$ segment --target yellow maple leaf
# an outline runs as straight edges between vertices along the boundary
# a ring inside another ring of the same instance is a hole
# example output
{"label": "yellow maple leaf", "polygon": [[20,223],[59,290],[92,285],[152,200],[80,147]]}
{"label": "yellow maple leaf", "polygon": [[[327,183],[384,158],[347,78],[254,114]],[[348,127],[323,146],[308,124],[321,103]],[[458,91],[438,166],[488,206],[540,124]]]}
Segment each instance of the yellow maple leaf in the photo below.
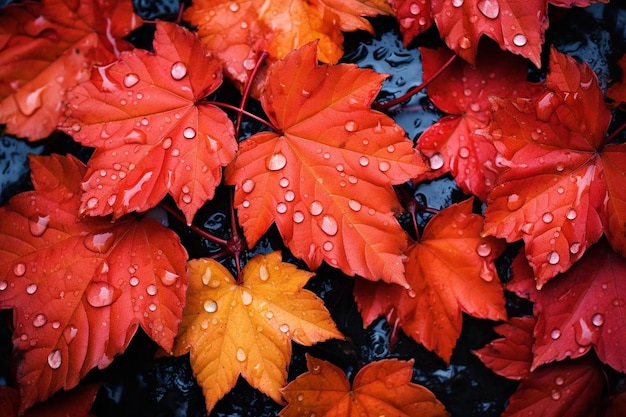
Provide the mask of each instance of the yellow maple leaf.
{"label": "yellow maple leaf", "polygon": [[174,354],[181,355],[189,351],[191,364],[196,379],[202,387],[208,412],[234,385],[241,374],[250,384],[277,402],[282,403],[280,389],[286,384],[287,368],[291,355],[291,340],[303,345],[309,345],[332,338],[343,338],[322,302],[315,294],[302,288],[313,274],[281,261],[281,253],[275,252],[267,255],[259,255],[250,260],[242,272],[242,283],[238,284],[226,268],[213,259],[197,259],[188,261],[189,288],[180,331],[174,347]]}

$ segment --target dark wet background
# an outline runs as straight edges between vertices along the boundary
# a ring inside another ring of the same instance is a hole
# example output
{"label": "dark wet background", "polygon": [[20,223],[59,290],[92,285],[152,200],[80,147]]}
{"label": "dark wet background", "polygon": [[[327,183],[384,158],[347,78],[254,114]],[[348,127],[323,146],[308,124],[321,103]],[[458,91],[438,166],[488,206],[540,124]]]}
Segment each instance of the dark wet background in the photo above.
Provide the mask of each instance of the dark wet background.
{"label": "dark wet background", "polygon": [[[494,323],[464,316],[463,330],[449,367],[435,355],[402,334],[396,346],[390,347],[390,329],[382,317],[365,330],[352,296],[353,280],[326,266],[322,266],[307,287],[322,298],[347,341],[330,341],[307,348],[294,344],[289,380],[306,371],[305,352],[341,366],[351,379],[363,365],[385,358],[415,359],[413,382],[429,387],[454,417],[499,416],[518,384],[492,374],[470,351],[482,347],[496,336],[492,329]],[[187,357],[154,359],[155,345],[140,330],[127,351],[105,370],[92,372],[85,380],[104,382],[92,411],[99,417],[113,416],[196,417],[206,416],[203,397],[190,369]],[[611,5],[597,5],[584,9],[550,9],[550,25],[545,42],[588,63],[598,75],[602,87],[620,76],[614,63],[626,50],[626,5],[620,7],[615,0]],[[360,33],[346,35],[344,62],[353,62],[391,76],[385,83],[379,99],[386,100],[399,96],[421,82],[421,61],[416,46],[433,46],[441,43],[433,28],[404,49],[394,19],[380,18],[373,20],[377,36]],[[0,136],[0,205],[4,205],[11,196],[30,188],[26,153],[72,152],[86,159],[90,154],[60,133],[51,140],[32,145],[8,136]],[[240,379],[235,388],[218,403],[209,417],[274,416],[282,408]],[[410,138],[415,139],[441,115],[422,91],[400,107],[391,108],[390,113],[407,132]],[[220,188],[215,197],[196,216],[195,224],[220,237],[230,237],[228,190]],[[441,208],[467,198],[449,176],[421,185],[413,193],[417,201],[434,208]],[[194,234],[171,218],[170,225],[181,237],[191,257],[209,256],[220,251],[220,247]],[[136,9],[145,19],[168,18],[176,14],[180,2],[173,0],[135,0]],[[0,383],[6,383],[11,346],[9,330],[3,323],[0,328]],[[271,229],[258,245],[243,255],[246,260],[259,253],[284,249],[275,229]],[[507,293],[507,308],[511,317],[531,313],[531,304]],[[508,266],[520,245],[512,245],[497,263],[501,280],[508,280]],[[137,45],[150,45],[150,30],[139,30],[129,38]],[[235,90],[225,85],[216,99],[238,103]],[[624,376],[608,370],[612,386],[625,384]],[[242,130],[246,136],[260,129],[258,124],[245,122]],[[614,128],[625,120],[621,113],[612,124]],[[529,74],[535,80],[544,76],[540,70]],[[250,110],[260,115],[260,107],[251,102]],[[422,227],[431,215],[423,215],[419,220]],[[233,260],[226,258],[223,263],[233,269]],[[410,222],[407,214],[400,219],[405,226]],[[303,267],[285,251],[285,258]],[[0,7],[9,2],[0,0]]]}

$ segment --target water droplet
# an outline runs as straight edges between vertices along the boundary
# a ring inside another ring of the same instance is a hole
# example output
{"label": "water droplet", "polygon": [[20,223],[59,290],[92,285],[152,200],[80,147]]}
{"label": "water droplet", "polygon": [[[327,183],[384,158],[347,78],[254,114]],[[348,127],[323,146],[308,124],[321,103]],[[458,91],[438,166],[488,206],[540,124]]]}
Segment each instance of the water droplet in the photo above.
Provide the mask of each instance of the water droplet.
{"label": "water droplet", "polygon": [[581,346],[587,346],[592,343],[594,334],[594,332],[584,318],[581,317],[573,326],[574,327],[575,335],[576,342]]}
{"label": "water droplet", "polygon": [[158,290],[155,284],[150,284],[147,288],[146,290],[147,294],[153,296],[157,294]]}
{"label": "water droplet", "polygon": [[265,265],[261,265],[259,269],[259,276],[262,282],[263,281],[267,281],[269,278],[269,272],[266,266]]}
{"label": "water droplet", "polygon": [[359,164],[364,167],[368,166],[369,164],[369,159],[365,156],[361,156],[359,160]]}
{"label": "water droplet", "polygon": [[85,236],[83,240],[83,245],[89,250],[93,252],[100,253],[106,253],[111,247],[115,240],[114,233],[110,232],[105,232],[103,233],[91,233]]}
{"label": "water droplet", "polygon": [[274,317],[274,313],[271,311],[267,311],[265,314],[266,318],[268,319],[272,319]]}
{"label": "water droplet", "polygon": [[470,39],[466,36],[463,36],[459,39],[458,43],[460,48],[463,49],[468,49],[470,48],[472,44]]}
{"label": "water droplet", "polygon": [[97,308],[100,307],[105,307],[111,305],[119,296],[119,291],[111,285],[105,282],[93,282],[88,285],[85,291],[87,300],[90,305]]}
{"label": "water droplet", "polygon": [[53,369],[57,369],[61,366],[62,360],[62,355],[60,350],[56,349],[55,349],[48,355],[47,360],[49,366]]}
{"label": "water droplet", "polygon": [[238,348],[236,354],[236,359],[240,362],[242,362],[246,360],[247,356],[245,352],[242,348]]}
{"label": "water droplet", "polygon": [[507,198],[507,208],[512,211],[519,209],[523,204],[523,201],[518,194],[510,194]]}
{"label": "water droplet", "polygon": [[285,333],[289,332],[290,328],[288,324],[282,324],[279,326],[279,330],[283,333]]}
{"label": "water droplet", "polygon": [[513,41],[514,45],[519,46],[517,47],[522,47],[527,44],[527,39],[525,35],[521,34],[517,34],[513,37]]}
{"label": "water droplet", "polygon": [[290,183],[288,178],[284,177],[279,180],[279,185],[283,188],[284,188],[288,187]]}
{"label": "water droplet", "polygon": [[574,220],[577,216],[577,212],[573,209],[570,209],[566,214],[566,218],[570,220]]}
{"label": "water droplet", "polygon": [[553,221],[554,215],[553,217],[552,213],[547,212],[545,213],[544,213],[542,217],[542,221],[545,223],[549,223]]}
{"label": "water droplet", "polygon": [[560,259],[560,255],[556,251],[552,251],[548,254],[547,259],[548,263],[552,265],[555,265],[559,263]]}
{"label": "water droplet", "polygon": [[286,203],[281,202],[279,203],[278,203],[276,207],[276,211],[281,214],[282,214],[286,213],[288,208]]}
{"label": "water droplet", "polygon": [[457,8],[462,6],[464,2],[464,0],[452,0],[452,5]]}
{"label": "water droplet", "polygon": [[130,73],[125,76],[123,83],[126,88],[130,88],[136,85],[139,81],[139,76],[134,73]]}
{"label": "water droplet", "polygon": [[187,69],[186,65],[182,62],[178,61],[173,64],[170,71],[171,75],[174,80],[180,80],[186,76],[187,74]]}
{"label": "water droplet", "polygon": [[183,132],[183,136],[187,139],[193,139],[196,135],[196,130],[191,127],[186,127]]}
{"label": "water droplet", "polygon": [[553,340],[556,340],[560,338],[561,334],[561,330],[556,328],[551,331],[550,336]]}
{"label": "water droplet", "polygon": [[594,326],[599,327],[603,325],[604,323],[604,315],[600,313],[597,313],[592,316],[591,321]]}
{"label": "water droplet", "polygon": [[21,262],[19,263],[17,263],[14,267],[13,272],[15,276],[20,277],[24,276],[26,272],[26,264]]}
{"label": "water droplet", "polygon": [[277,153],[272,155],[269,159],[267,163],[267,168],[271,171],[275,171],[283,169],[286,166],[287,162],[285,155],[280,152]]}
{"label": "water droplet", "polygon": [[494,280],[494,275],[493,271],[489,268],[489,265],[485,262],[484,262],[479,273],[479,277],[486,282],[490,282]]}
{"label": "water droplet", "polygon": [[563,377],[559,376],[558,375],[555,379],[555,384],[558,386],[562,386],[564,383],[565,382]]}
{"label": "water droplet", "polygon": [[360,211],[362,207],[362,205],[359,201],[351,199],[352,200],[349,200],[348,204],[350,208],[351,209],[356,212]]}
{"label": "water droplet", "polygon": [[34,318],[33,322],[33,326],[37,328],[39,328],[43,326],[47,323],[47,319],[46,315],[42,314],[37,314]]}
{"label": "water droplet", "polygon": [[74,340],[77,334],[78,330],[79,329],[74,326],[70,325],[63,330],[63,335],[65,339],[66,343],[68,343],[68,344]]}
{"label": "water droplet", "polygon": [[439,153],[434,153],[429,159],[429,164],[431,169],[434,170],[440,169],[444,164],[444,160],[443,156]]}
{"label": "water droplet", "polygon": [[338,225],[336,220],[333,216],[329,215],[324,215],[322,219],[321,229],[325,233],[330,236],[333,236],[337,234],[338,230]]}
{"label": "water droplet", "polygon": [[411,5],[409,7],[409,12],[414,15],[418,15],[420,12],[420,6],[416,3],[411,3]]}
{"label": "water droplet", "polygon": [[309,207],[309,211],[312,215],[316,216],[322,213],[323,209],[323,206],[321,202],[317,200],[316,200],[312,202]]}
{"label": "water droplet", "polygon": [[229,5],[229,10],[233,12],[237,12],[239,9],[239,5],[238,3],[233,1]]}
{"label": "water droplet", "polygon": [[171,272],[167,270],[164,270],[163,274],[161,274],[160,278],[162,283],[166,286],[170,286],[172,285],[178,280],[179,276],[178,274]]}
{"label": "water droplet", "polygon": [[217,311],[218,307],[218,304],[213,300],[206,300],[203,305],[204,310],[209,313],[213,313]]}
{"label": "water droplet", "polygon": [[587,81],[582,81],[581,79],[580,86],[583,90],[587,90],[590,88],[594,81],[594,78],[592,77]]}
{"label": "water droplet", "polygon": [[295,194],[292,190],[288,190],[285,194],[285,200],[289,202],[293,201],[295,198]]}
{"label": "water droplet", "polygon": [[561,397],[561,392],[558,390],[552,390],[551,397],[552,399],[556,401],[560,399]]}
{"label": "water droplet", "polygon": [[379,164],[379,170],[382,172],[387,172],[391,167],[389,163],[390,162],[384,161],[380,161]]}
{"label": "water droplet", "polygon": [[50,217],[49,215],[47,216],[38,216],[36,220],[29,221],[29,228],[32,235],[36,237],[42,236],[47,229]]}
{"label": "water droplet", "polygon": [[87,210],[88,209],[94,209],[98,204],[99,200],[95,197],[91,197],[86,203]]}
{"label": "water droplet", "polygon": [[333,242],[328,241],[324,242],[323,246],[322,246],[325,251],[330,251],[334,248],[334,244],[332,243]]}
{"label": "water droplet", "polygon": [[37,290],[37,284],[34,283],[29,285],[26,288],[26,292],[31,295],[35,293]]}
{"label": "water droplet", "polygon": [[253,191],[255,187],[255,183],[252,179],[248,179],[244,181],[242,185],[242,191],[246,192],[244,193],[249,193]]}
{"label": "water droplet", "polygon": [[304,215],[305,214],[300,211],[295,211],[293,215],[293,221],[298,224],[303,222],[305,217]]}
{"label": "water droplet", "polygon": [[344,127],[346,131],[351,132],[356,132],[354,131],[358,130],[358,124],[354,121],[349,121],[345,123]]}
{"label": "water droplet", "polygon": [[244,289],[241,293],[241,299],[243,304],[246,305],[246,306],[251,304],[253,300],[252,294]]}
{"label": "water droplet", "polygon": [[137,286],[140,282],[139,278],[135,276],[131,276],[129,280],[129,284],[134,287]]}
{"label": "water droplet", "polygon": [[581,245],[579,242],[575,242],[571,244],[569,249],[571,254],[577,254],[580,250]]}
{"label": "water droplet", "polygon": [[470,154],[470,152],[468,148],[466,147],[461,147],[459,150],[459,156],[462,158],[468,158]]}
{"label": "water droplet", "polygon": [[490,19],[496,19],[499,14],[499,4],[497,0],[482,0],[478,2],[477,6],[480,12],[486,17]]}
{"label": "water droplet", "polygon": [[8,289],[8,282],[3,280],[1,281],[0,282],[0,291],[2,291],[6,290],[7,287]]}
{"label": "water droplet", "polygon": [[491,245],[486,242],[482,242],[477,245],[476,250],[477,254],[482,257],[486,257],[490,255],[492,251]]}

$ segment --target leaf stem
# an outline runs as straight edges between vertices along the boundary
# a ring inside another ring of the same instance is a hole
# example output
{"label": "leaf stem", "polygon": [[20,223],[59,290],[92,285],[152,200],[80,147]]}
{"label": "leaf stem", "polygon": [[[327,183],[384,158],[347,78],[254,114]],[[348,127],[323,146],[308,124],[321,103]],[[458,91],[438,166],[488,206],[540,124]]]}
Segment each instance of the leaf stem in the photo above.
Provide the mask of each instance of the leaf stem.
{"label": "leaf stem", "polygon": [[457,56],[455,53],[451,58],[447,61],[428,79],[424,81],[419,85],[413,88],[403,95],[402,96],[384,103],[377,103],[373,106],[378,110],[387,110],[392,107],[401,103],[413,96],[426,87],[434,81],[456,60]]}
{"label": "leaf stem", "polygon": [[237,272],[237,278],[239,281],[241,276],[240,256],[242,251],[246,249],[246,244],[244,240],[240,237],[239,232],[237,219],[235,211],[234,198],[234,187],[231,187],[230,192],[230,199],[231,203],[230,207],[231,219],[231,238],[229,241],[228,249],[231,252],[235,259],[235,263]]}
{"label": "leaf stem", "polygon": [[[227,246],[228,241],[217,237],[198,227],[192,224],[187,226],[195,233],[201,236],[214,243],[218,244],[222,246]],[[186,225],[186,219],[176,210],[167,204],[163,203],[159,205],[176,219],[182,223]]]}
{"label": "leaf stem", "polygon": [[244,109],[247,101],[250,95],[250,92],[255,78],[261,66],[268,55],[267,51],[263,50],[260,54],[258,58],[252,71],[251,72],[245,85],[241,100],[237,117],[235,129],[235,133],[236,137],[239,137],[240,127]]}
{"label": "leaf stem", "polygon": [[207,101],[206,103],[221,107],[227,108],[243,114],[263,124],[276,132],[281,131],[273,125],[268,121],[265,120],[254,114],[247,111],[236,106],[225,103],[212,101]]}
{"label": "leaf stem", "polygon": [[609,143],[619,134],[626,129],[626,122],[623,123],[623,124],[619,126],[616,130],[611,133],[606,140],[605,143]]}

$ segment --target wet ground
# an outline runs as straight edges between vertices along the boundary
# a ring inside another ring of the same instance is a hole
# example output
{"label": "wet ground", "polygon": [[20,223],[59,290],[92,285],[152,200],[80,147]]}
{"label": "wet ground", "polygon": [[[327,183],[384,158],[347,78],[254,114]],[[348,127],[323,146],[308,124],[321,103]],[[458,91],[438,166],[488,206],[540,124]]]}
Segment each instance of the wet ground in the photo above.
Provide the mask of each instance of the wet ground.
{"label": "wet ground", "polygon": [[[449,367],[435,355],[401,334],[397,344],[390,348],[390,329],[382,317],[365,330],[352,296],[352,279],[329,267],[322,266],[307,287],[323,298],[339,328],[348,338],[344,341],[330,341],[307,348],[294,344],[294,354],[289,370],[290,380],[306,370],[305,352],[339,365],[351,378],[363,365],[385,358],[415,359],[413,382],[429,387],[454,417],[499,416],[517,383],[499,377],[484,367],[470,351],[482,347],[496,336],[492,329],[494,323],[464,316],[463,331]],[[92,372],[86,380],[104,383],[92,411],[99,417],[149,416],[196,417],[206,416],[201,390],[196,384],[186,357],[152,359],[157,347],[139,331],[126,353],[105,370]],[[560,10],[552,9],[547,43],[590,64],[596,72],[603,87],[617,75],[615,62],[626,50],[626,7],[596,5],[586,9]],[[383,100],[397,97],[421,82],[421,61],[416,46],[439,44],[438,36],[433,29],[404,49],[394,19],[380,18],[373,21],[377,34],[376,38],[363,33],[346,35],[344,62],[351,62],[391,75],[385,84],[379,98]],[[87,158],[90,153],[59,134],[53,141],[32,145],[8,136],[0,137],[0,204],[4,205],[11,196],[29,187],[26,153],[71,152]],[[282,408],[240,379],[237,385],[213,410],[210,417],[273,416]],[[392,108],[390,113],[414,140],[441,115],[422,91],[400,107]],[[413,194],[418,201],[433,208],[441,208],[467,198],[449,176],[420,185]],[[215,199],[204,207],[196,217],[195,224],[220,237],[229,237],[228,190],[219,189]],[[219,247],[192,233],[173,219],[170,226],[179,234],[191,257],[209,256],[220,251]],[[136,4],[146,19],[175,14],[179,2],[137,0]],[[277,233],[273,228],[244,258],[284,248]],[[0,375],[7,375],[7,360],[10,353],[10,336],[5,326],[0,331]],[[532,313],[529,303],[507,293],[507,308],[511,317]],[[507,281],[509,264],[519,247],[513,244],[497,263],[501,280]],[[142,31],[130,37],[136,44],[149,45],[149,31]],[[243,126],[243,132],[254,132],[259,126],[249,123]],[[623,376],[613,375],[613,383],[623,382]],[[529,75],[536,79],[544,76],[536,70]],[[224,95],[232,95],[234,90],[223,87]],[[430,216],[426,215],[419,219],[422,227]],[[400,221],[406,224],[409,220],[406,215]],[[225,264],[232,267],[232,260],[226,259]]]}

